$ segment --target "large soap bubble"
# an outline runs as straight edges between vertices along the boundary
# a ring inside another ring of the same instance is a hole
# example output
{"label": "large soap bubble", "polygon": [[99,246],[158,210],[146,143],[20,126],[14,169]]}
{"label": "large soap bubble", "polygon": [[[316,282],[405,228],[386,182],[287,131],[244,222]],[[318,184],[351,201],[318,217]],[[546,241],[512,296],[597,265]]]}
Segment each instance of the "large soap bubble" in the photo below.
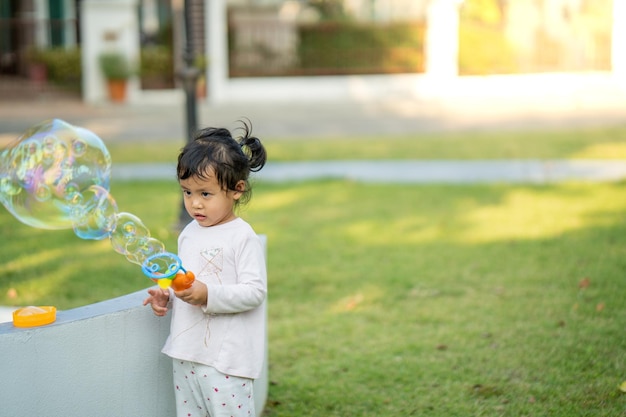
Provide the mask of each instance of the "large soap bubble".
{"label": "large soap bubble", "polygon": [[75,222],[80,206],[91,203],[83,200],[88,189],[94,185],[109,190],[111,157],[103,142],[96,135],[85,129],[75,127],[57,118],[31,128],[0,154],[0,199],[3,205],[20,221],[30,226],[49,229],[62,229],[72,227]]}
{"label": "large soap bubble", "polygon": [[165,251],[164,244],[151,236],[148,229],[137,216],[129,213],[119,212],[115,201],[109,192],[111,158],[108,150],[100,138],[88,130],[74,126],[59,119],[53,119],[32,127],[0,153],[0,202],[20,221],[32,227],[48,229],[65,229],[72,228],[77,236],[83,239],[99,239],[109,238],[115,251],[125,256],[127,260],[142,266],[143,272],[152,279],[170,279],[180,270],[185,270],[176,256]]}

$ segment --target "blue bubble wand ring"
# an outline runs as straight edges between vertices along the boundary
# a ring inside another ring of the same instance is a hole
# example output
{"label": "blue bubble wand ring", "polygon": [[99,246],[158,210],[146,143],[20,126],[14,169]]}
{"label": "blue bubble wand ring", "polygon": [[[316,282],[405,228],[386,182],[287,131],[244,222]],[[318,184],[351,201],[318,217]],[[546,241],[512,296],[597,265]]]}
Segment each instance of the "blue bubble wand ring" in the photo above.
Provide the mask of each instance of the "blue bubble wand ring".
{"label": "blue bubble wand ring", "polygon": [[141,265],[142,271],[146,276],[157,282],[161,288],[168,288],[176,274],[180,271],[184,273],[188,272],[183,268],[181,258],[174,254],[169,252],[163,252],[149,256]]}

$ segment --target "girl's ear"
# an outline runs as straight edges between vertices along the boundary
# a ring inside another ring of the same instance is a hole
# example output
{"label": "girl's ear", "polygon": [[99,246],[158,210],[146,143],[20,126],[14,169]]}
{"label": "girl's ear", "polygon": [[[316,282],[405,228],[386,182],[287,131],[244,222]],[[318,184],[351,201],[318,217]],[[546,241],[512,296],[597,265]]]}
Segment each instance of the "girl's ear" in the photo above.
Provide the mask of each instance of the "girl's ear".
{"label": "girl's ear", "polygon": [[239,180],[235,186],[234,198],[236,199],[236,200],[240,198],[242,194],[246,191],[246,182],[242,180]]}

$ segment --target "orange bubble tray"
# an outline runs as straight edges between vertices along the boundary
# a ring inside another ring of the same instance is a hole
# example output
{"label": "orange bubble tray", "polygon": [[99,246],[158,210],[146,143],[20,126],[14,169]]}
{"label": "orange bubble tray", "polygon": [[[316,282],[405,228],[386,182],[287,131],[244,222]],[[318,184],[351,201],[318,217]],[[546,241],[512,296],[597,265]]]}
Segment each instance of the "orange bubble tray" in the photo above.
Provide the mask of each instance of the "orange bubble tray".
{"label": "orange bubble tray", "polygon": [[56,320],[56,307],[50,306],[29,306],[18,309],[13,312],[13,323],[15,327],[35,327],[50,324]]}

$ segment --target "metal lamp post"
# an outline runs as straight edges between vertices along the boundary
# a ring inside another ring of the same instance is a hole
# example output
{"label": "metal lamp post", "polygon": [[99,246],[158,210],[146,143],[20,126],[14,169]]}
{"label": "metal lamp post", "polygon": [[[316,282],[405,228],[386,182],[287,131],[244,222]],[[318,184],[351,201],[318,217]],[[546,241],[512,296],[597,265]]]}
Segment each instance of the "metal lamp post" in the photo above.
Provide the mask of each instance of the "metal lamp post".
{"label": "metal lamp post", "polygon": [[[200,72],[194,65],[194,50],[190,0],[185,0],[183,15],[184,24],[185,44],[183,56],[183,64],[182,68],[177,74],[182,83],[183,88],[185,92],[186,130],[186,141],[190,142],[197,129],[197,114],[196,87]],[[184,207],[184,203],[181,200],[181,207],[178,226],[179,230],[183,228],[191,219]]]}

